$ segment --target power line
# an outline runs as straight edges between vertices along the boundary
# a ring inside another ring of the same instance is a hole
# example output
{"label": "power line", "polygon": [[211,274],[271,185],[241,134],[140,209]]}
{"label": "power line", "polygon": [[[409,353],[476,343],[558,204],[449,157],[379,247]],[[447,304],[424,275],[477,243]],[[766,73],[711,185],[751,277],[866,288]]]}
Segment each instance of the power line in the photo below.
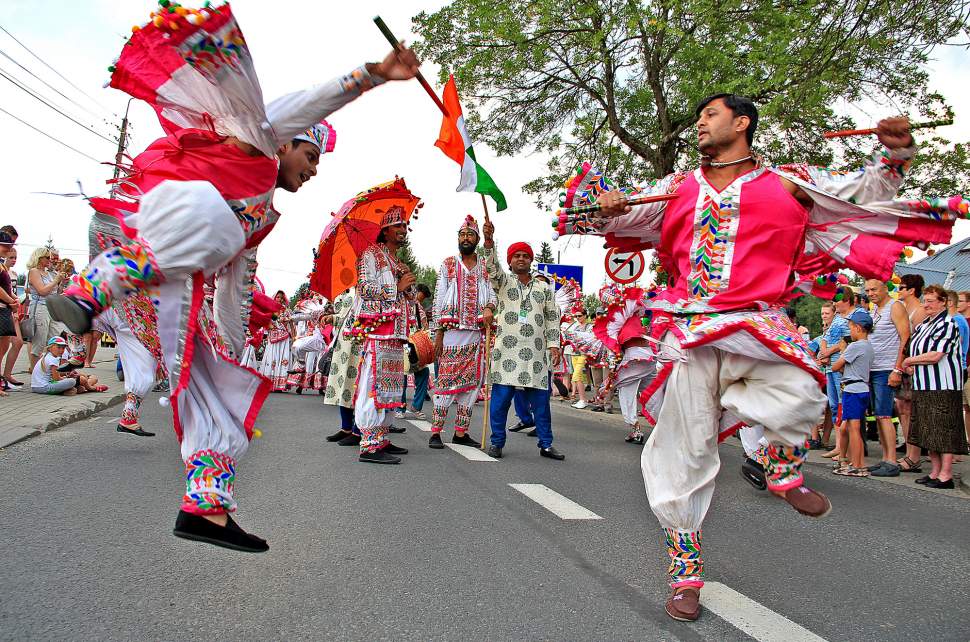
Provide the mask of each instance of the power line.
{"label": "power line", "polygon": [[63,146],[99,164],[103,162],[87,154],[50,135],[42,130],[38,128],[0,107],[0,111],[23,124]]}
{"label": "power line", "polygon": [[70,102],[95,117],[100,118],[106,123],[108,122],[102,115],[95,112],[74,100],[43,79],[38,76],[4,51],[0,49],[0,55],[6,58],[21,69]]}
{"label": "power line", "polygon": [[116,143],[117,141],[106,136],[75,119],[57,107],[53,105],[44,98],[15,79],[7,75],[4,71],[0,70],[0,76],[7,80],[23,91],[53,110],[88,131],[111,143]]}
{"label": "power line", "polygon": [[109,112],[117,118],[117,114],[81,89],[55,69],[29,48],[1,25],[0,29],[36,59],[76,90],[103,109]]}

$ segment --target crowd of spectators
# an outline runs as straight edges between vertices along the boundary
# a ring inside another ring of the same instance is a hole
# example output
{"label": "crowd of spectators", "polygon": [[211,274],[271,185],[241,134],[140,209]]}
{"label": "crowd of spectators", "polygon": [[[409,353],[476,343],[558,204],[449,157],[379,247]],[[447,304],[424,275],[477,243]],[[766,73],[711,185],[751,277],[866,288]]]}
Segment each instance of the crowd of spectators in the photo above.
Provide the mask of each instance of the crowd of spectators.
{"label": "crowd of spectators", "polygon": [[[810,344],[826,377],[829,407],[825,417],[814,432],[809,446],[816,449],[829,448],[830,431],[835,427],[835,445],[822,456],[835,460],[834,473],[854,477],[893,477],[905,473],[921,473],[928,454],[929,470],[914,482],[934,488],[954,488],[952,464],[966,454],[970,437],[970,385],[968,381],[967,355],[970,348],[970,329],[966,317],[970,310],[970,292],[954,292],[937,285],[925,286],[921,275],[905,275],[900,279],[898,300],[892,298],[885,283],[875,280],[866,281],[864,296],[847,286],[840,288],[834,302],[822,305],[823,333]],[[881,444],[881,462],[865,467],[867,425],[871,422]]]}
{"label": "crowd of spectators", "polygon": [[33,251],[26,263],[27,272],[22,293],[18,291],[19,275],[14,271],[18,258],[16,244],[19,234],[12,225],[0,226],[0,364],[2,371],[0,378],[0,396],[6,396],[8,391],[19,391],[29,384],[17,379],[12,372],[25,345],[29,356],[30,390],[35,393],[72,395],[78,393],[104,391],[106,387],[98,384],[96,377],[80,372],[83,367],[91,367],[98,340],[94,333],[78,336],[69,332],[65,326],[52,320],[46,308],[46,297],[62,292],[75,272],[73,262],[68,259],[61,260],[56,249],[49,246],[40,247]]}

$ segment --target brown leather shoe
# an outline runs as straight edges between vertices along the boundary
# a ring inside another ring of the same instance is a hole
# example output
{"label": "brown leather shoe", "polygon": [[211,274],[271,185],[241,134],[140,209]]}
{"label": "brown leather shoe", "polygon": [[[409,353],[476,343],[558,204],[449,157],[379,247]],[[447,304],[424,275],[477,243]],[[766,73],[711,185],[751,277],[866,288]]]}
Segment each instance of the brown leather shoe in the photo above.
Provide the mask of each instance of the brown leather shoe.
{"label": "brown leather shoe", "polygon": [[830,512],[832,507],[831,503],[826,496],[803,485],[787,490],[781,497],[800,513],[807,516],[820,518],[825,516]]}
{"label": "brown leather shoe", "polygon": [[693,621],[697,620],[700,614],[699,591],[698,587],[689,586],[675,588],[666,603],[665,608],[668,615],[672,618],[679,621]]}

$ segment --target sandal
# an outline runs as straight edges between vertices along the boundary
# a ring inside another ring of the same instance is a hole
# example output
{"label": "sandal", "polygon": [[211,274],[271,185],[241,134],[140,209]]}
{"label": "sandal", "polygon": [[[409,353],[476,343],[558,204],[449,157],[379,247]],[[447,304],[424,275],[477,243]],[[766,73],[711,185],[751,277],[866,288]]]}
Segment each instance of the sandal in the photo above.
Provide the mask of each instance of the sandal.
{"label": "sandal", "polygon": [[896,461],[900,468],[900,472],[909,473],[915,473],[922,472],[920,462],[913,462],[907,455]]}
{"label": "sandal", "polygon": [[847,467],[832,472],[837,475],[855,477],[869,477],[870,474],[867,468],[863,467],[861,468]]}
{"label": "sandal", "polygon": [[851,468],[850,463],[848,459],[841,459],[833,466],[832,471],[835,474],[841,474],[840,471],[845,471]]}
{"label": "sandal", "polygon": [[832,459],[835,458],[839,455],[839,451],[835,450],[830,451],[822,454],[821,457],[826,458]]}
{"label": "sandal", "polygon": [[92,392],[104,392],[108,390],[108,386],[104,385],[98,385],[89,390]]}

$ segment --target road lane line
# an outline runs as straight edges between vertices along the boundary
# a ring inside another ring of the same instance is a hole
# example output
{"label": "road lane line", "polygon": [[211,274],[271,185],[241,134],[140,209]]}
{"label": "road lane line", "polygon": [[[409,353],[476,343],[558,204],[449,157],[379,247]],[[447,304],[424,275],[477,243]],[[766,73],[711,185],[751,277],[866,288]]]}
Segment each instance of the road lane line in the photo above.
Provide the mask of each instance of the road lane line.
{"label": "road lane line", "polygon": [[598,520],[602,517],[542,484],[522,484],[510,483],[509,486],[523,494],[562,519],[567,520]]}
{"label": "road lane line", "polygon": [[425,420],[416,419],[412,418],[403,420],[408,423],[422,431],[427,432],[431,432],[431,423]]}
{"label": "road lane line", "polygon": [[460,444],[455,444],[447,442],[443,442],[445,446],[460,454],[467,459],[472,461],[497,462],[498,460],[489,456],[479,449],[474,447]]}
{"label": "road lane line", "polygon": [[701,591],[701,605],[711,611],[748,635],[760,642],[826,642],[824,638],[817,635],[757,602],[721,583],[706,581]]}

